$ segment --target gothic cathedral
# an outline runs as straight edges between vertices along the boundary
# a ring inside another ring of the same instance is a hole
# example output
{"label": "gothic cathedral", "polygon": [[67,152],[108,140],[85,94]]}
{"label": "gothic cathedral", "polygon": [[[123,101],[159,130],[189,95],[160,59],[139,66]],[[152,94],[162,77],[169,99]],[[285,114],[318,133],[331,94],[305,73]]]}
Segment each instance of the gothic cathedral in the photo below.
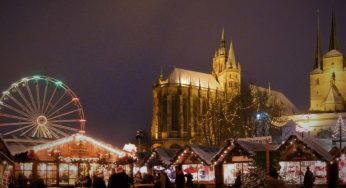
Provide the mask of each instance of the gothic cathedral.
{"label": "gothic cathedral", "polygon": [[232,41],[228,50],[226,50],[226,43],[224,35],[224,31],[222,31],[219,47],[216,51],[213,60],[211,74],[176,68],[172,71],[165,80],[162,74],[153,88],[153,110],[151,134],[153,147],[163,147],[168,148],[181,147],[193,139],[198,133],[199,129],[198,125],[200,120],[199,116],[206,112],[208,101],[218,95],[222,95],[227,98],[235,95],[240,92],[241,78],[241,68],[239,62],[236,61]]}

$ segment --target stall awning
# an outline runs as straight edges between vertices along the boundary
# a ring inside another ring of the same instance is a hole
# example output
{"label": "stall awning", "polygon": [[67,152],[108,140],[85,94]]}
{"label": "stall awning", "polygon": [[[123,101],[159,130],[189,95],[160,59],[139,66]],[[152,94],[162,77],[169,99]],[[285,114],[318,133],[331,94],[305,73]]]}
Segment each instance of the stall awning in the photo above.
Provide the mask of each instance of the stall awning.
{"label": "stall awning", "polygon": [[325,149],[323,147],[315,138],[309,136],[303,137],[301,135],[295,134],[293,135],[292,135],[284,142],[279,146],[278,150],[281,150],[289,144],[292,144],[296,142],[299,142],[304,145],[318,155],[318,158],[320,158],[320,160],[330,161],[333,160],[333,156]]}

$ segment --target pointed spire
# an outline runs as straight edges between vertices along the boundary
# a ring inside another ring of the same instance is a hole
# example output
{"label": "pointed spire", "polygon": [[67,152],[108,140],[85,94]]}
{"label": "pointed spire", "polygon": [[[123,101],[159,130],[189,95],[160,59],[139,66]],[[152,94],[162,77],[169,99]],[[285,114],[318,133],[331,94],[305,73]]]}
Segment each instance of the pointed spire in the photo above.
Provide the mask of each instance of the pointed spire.
{"label": "pointed spire", "polygon": [[220,42],[220,48],[225,48],[225,42],[226,44],[225,40],[224,33],[224,28],[222,28],[222,30]]}
{"label": "pointed spire", "polygon": [[233,47],[233,43],[231,40],[228,56],[228,61],[227,61],[230,67],[232,68],[236,68],[237,64],[236,63],[234,51]]}
{"label": "pointed spire", "polygon": [[324,68],[322,66],[322,56],[321,45],[320,34],[319,17],[319,10],[317,10],[317,34],[316,45],[315,58],[315,62],[314,69],[320,69]]}
{"label": "pointed spire", "polygon": [[331,29],[330,36],[329,51],[335,49],[335,50],[339,50],[339,44],[336,32],[336,28],[335,11],[335,6],[333,2],[332,17]]}
{"label": "pointed spire", "polygon": [[161,67],[159,79],[162,80],[163,80],[163,71],[162,67]]}

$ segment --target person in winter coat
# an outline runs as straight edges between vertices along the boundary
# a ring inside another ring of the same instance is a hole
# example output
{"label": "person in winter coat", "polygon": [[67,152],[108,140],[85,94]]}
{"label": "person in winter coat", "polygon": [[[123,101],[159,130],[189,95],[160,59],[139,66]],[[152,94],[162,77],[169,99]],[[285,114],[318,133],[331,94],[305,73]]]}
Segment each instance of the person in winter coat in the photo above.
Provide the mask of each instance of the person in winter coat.
{"label": "person in winter coat", "polygon": [[304,188],[313,188],[314,183],[315,179],[314,175],[313,174],[310,170],[309,166],[308,166],[304,176]]}
{"label": "person in winter coat", "polygon": [[193,186],[193,180],[192,182],[193,176],[192,177],[191,173],[188,173],[185,175],[186,179],[186,187],[188,188],[192,188]]}
{"label": "person in winter coat", "polygon": [[108,188],[128,188],[130,183],[130,179],[124,171],[121,165],[116,169],[116,173],[113,173],[109,179],[108,186]]}
{"label": "person in winter coat", "polygon": [[240,188],[242,183],[241,180],[241,172],[239,171],[236,176],[235,182],[232,187],[235,188]]}
{"label": "person in winter coat", "polygon": [[93,180],[92,187],[94,188],[106,188],[106,186],[105,182],[103,178],[103,174],[100,172],[96,177],[95,175]]}
{"label": "person in winter coat", "polygon": [[175,183],[176,184],[176,188],[184,188],[185,186],[185,177],[181,169],[178,169],[177,172]]}

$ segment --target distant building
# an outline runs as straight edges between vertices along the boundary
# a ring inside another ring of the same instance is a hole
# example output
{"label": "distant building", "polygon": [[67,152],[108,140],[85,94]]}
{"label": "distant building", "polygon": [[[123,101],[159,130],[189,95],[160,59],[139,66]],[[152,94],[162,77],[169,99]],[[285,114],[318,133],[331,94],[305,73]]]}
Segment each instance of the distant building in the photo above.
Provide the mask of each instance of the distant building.
{"label": "distant building", "polygon": [[310,73],[310,104],[309,113],[282,117],[282,122],[286,123],[290,120],[294,121],[297,125],[296,131],[309,133],[319,136],[322,132],[325,138],[327,134],[331,137],[333,127],[335,126],[339,116],[346,118],[346,108],[345,104],[346,94],[346,67],[344,55],[339,50],[339,43],[336,30],[335,12],[333,8],[329,45],[329,51],[322,56],[320,39],[319,20],[317,25],[317,36],[314,68]]}
{"label": "distant building", "polygon": [[338,112],[345,111],[346,87],[346,73],[345,60],[343,54],[339,50],[339,42],[337,38],[336,29],[335,13],[333,9],[332,20],[330,38],[329,50],[322,58],[320,39],[319,24],[318,22],[316,51],[314,68],[310,74],[310,112]]}
{"label": "distant building", "polygon": [[[212,63],[212,70],[211,74],[176,68],[171,72],[167,78],[163,77],[162,73],[153,88],[153,108],[151,134],[154,148],[159,147],[169,148],[182,147],[187,143],[192,142],[195,137],[199,134],[199,124],[201,121],[200,115],[206,113],[209,102],[217,96],[221,96],[227,100],[240,93],[241,79],[241,66],[236,60],[232,41],[228,50],[226,52],[226,41],[224,35],[224,31],[222,31],[220,43],[218,48],[215,52]],[[293,114],[296,108],[282,93],[268,89],[253,86],[260,91],[266,91],[267,93],[279,98],[285,106],[290,106],[287,115]]]}

